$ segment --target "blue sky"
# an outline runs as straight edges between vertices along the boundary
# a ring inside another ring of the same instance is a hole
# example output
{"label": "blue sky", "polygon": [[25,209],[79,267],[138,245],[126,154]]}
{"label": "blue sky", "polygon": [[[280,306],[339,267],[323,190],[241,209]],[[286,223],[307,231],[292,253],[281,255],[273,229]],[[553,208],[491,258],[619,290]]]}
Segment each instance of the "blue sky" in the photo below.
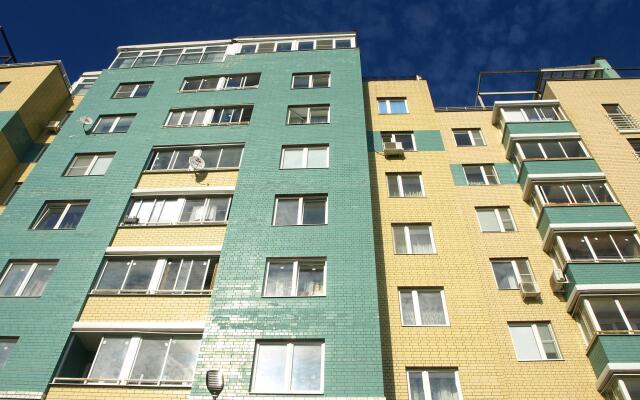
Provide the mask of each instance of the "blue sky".
{"label": "blue sky", "polygon": [[469,105],[473,103],[477,77],[479,70],[520,69],[589,63],[593,55],[606,56],[614,66],[640,66],[640,30],[638,24],[640,0],[447,0],[443,1],[361,0],[249,0],[245,1],[189,0],[172,1],[156,0],[57,2],[52,1],[4,0],[0,10],[0,23],[5,27],[20,62],[62,59],[72,82],[83,71],[104,69],[113,59],[117,45],[228,38],[249,35],[357,30],[362,54],[364,76],[402,76],[419,74],[428,81],[436,106]]}

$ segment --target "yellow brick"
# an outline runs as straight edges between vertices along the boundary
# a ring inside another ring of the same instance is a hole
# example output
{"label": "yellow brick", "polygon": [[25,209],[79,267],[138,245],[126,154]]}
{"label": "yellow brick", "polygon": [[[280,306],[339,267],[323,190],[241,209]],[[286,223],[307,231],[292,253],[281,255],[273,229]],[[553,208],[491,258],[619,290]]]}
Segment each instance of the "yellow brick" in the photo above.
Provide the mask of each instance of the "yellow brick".
{"label": "yellow brick", "polygon": [[88,298],[79,320],[87,322],[92,321],[199,321],[207,318],[210,299],[210,295],[196,296],[184,296],[174,295],[160,296],[156,295],[150,296],[99,296],[93,295]]}

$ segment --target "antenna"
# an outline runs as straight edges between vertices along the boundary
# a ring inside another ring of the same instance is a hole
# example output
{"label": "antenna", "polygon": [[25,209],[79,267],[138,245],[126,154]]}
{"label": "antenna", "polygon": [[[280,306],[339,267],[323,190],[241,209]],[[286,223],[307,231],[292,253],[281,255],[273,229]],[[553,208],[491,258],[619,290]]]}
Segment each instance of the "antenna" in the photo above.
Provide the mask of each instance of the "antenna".
{"label": "antenna", "polygon": [[83,116],[78,120],[84,125],[90,125],[94,122],[92,118],[88,116]]}
{"label": "antenna", "polygon": [[190,156],[188,160],[189,161],[189,165],[193,170],[197,171],[201,170],[205,167],[205,163],[204,159],[198,156]]}

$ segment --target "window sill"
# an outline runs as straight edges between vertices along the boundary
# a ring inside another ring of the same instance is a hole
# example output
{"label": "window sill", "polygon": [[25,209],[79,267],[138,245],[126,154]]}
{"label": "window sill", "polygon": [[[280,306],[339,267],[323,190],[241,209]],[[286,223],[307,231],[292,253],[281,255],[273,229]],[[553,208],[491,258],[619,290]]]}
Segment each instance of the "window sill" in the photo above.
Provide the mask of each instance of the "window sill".
{"label": "window sill", "polygon": [[319,125],[330,125],[330,122],[320,122],[318,123],[301,123],[297,124],[293,123],[288,123],[285,125],[290,126],[300,126]]}
{"label": "window sill", "polygon": [[450,324],[438,325],[407,325],[403,324],[400,326],[408,328],[447,328],[452,326]]}
{"label": "window sill", "polygon": [[125,390],[132,387],[139,388],[162,389],[170,388],[174,389],[178,388],[191,389],[193,383],[185,384],[141,384],[135,383],[127,384],[123,384],[100,382],[84,382],[86,378],[61,378],[54,378],[50,385],[57,386],[69,386],[93,388],[98,387],[121,388]]}
{"label": "window sill", "polygon": [[426,197],[425,195],[421,195],[419,196],[388,196],[389,198],[394,199],[421,199]]}
{"label": "window sill", "polygon": [[298,87],[300,88],[291,87],[291,90],[299,90],[312,89],[310,90],[317,89],[330,89],[331,87],[329,86],[327,87]]}
{"label": "window sill", "polygon": [[558,359],[516,359],[516,361],[526,363],[530,363],[547,362],[551,362],[566,361],[562,358],[560,358]]}
{"label": "window sill", "polygon": [[328,167],[319,167],[307,168],[303,167],[297,168],[282,168],[281,166],[280,170],[284,171],[289,170],[327,170],[330,168]]}
{"label": "window sill", "polygon": [[435,253],[395,253],[394,251],[394,255],[403,256],[428,256],[437,255],[437,253],[433,252]]}
{"label": "window sill", "polygon": [[225,226],[228,224],[226,220],[223,222],[203,222],[199,223],[195,222],[175,223],[139,224],[127,224],[121,223],[117,226],[120,228],[159,228],[182,227],[188,227],[211,226]]}

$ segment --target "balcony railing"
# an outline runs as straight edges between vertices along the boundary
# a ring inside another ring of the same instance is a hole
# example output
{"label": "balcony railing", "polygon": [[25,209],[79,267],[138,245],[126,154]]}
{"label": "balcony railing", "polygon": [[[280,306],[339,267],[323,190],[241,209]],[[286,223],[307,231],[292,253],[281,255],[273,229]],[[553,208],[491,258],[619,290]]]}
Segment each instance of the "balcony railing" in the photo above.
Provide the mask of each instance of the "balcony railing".
{"label": "balcony railing", "polygon": [[640,131],[640,123],[636,120],[634,116],[624,113],[609,113],[608,116],[611,121],[614,125],[618,131]]}
{"label": "balcony railing", "polygon": [[146,379],[115,379],[99,378],[77,377],[56,377],[52,381],[53,384],[87,385],[121,386],[136,386],[159,387],[167,386],[174,387],[191,387],[193,380],[168,380]]}

